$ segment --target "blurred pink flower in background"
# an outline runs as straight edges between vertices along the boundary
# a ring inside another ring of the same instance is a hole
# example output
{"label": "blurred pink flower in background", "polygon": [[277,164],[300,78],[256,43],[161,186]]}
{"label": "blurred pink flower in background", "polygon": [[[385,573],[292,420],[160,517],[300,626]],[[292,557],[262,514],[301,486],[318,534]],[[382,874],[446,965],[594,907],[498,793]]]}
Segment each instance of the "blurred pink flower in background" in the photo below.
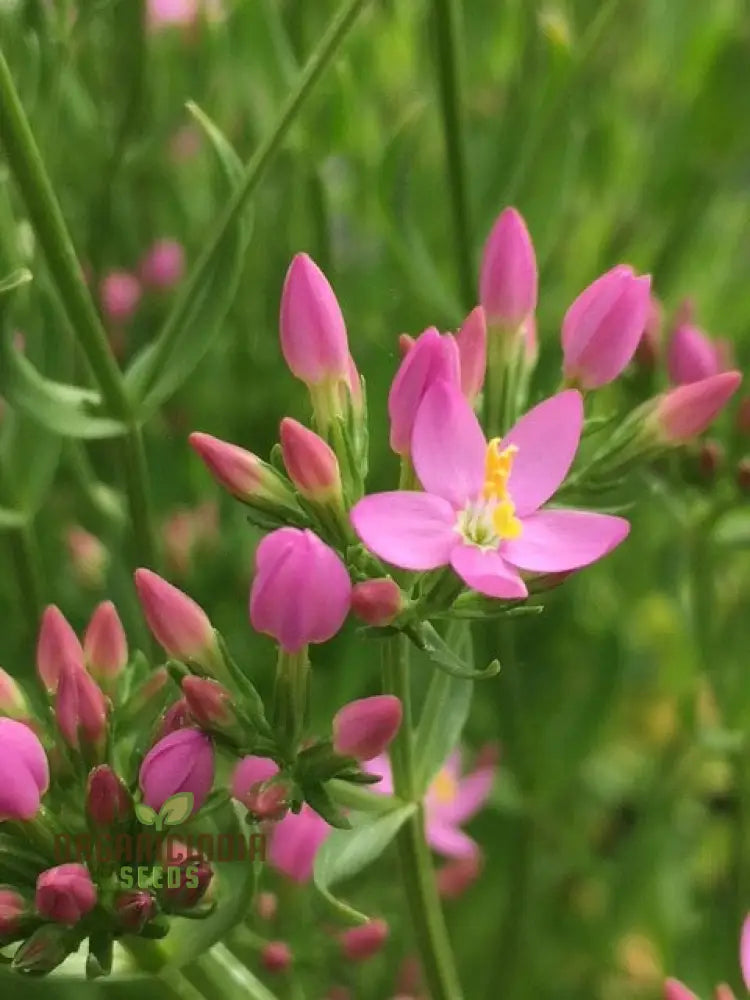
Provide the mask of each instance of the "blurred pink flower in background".
{"label": "blurred pink flower in background", "polygon": [[100,301],[103,313],[106,319],[115,324],[124,323],[131,319],[137,310],[141,300],[142,292],[141,284],[135,275],[125,270],[114,270],[105,275],[100,283],[99,290]]}
{"label": "blurred pink flower in background", "polygon": [[182,278],[185,268],[185,253],[181,244],[173,239],[160,239],[151,246],[144,256],[139,265],[139,274],[144,285],[153,289],[166,290],[175,286]]}
{"label": "blurred pink flower in background", "polygon": [[307,882],[312,876],[314,860],[318,849],[332,831],[332,827],[308,805],[304,804],[299,814],[290,812],[272,828],[269,860],[275,868],[297,882],[302,883]]}
{"label": "blurred pink flower in background", "polygon": [[87,588],[95,589],[100,587],[104,584],[110,558],[109,553],[101,540],[80,526],[73,525],[68,528],[66,535],[66,543],[70,559],[70,564],[75,578],[80,585]]}
{"label": "blurred pink flower in background", "polygon": [[188,27],[193,25],[201,18],[211,21],[218,20],[224,15],[224,6],[222,0],[148,0],[148,21],[152,28],[157,29],[173,26],[180,27]]}
{"label": "blurred pink flower in background", "polygon": [[[750,913],[745,919],[741,930],[739,948],[740,967],[743,981],[746,989],[750,991]],[[697,996],[680,981],[670,977],[664,984],[664,1000],[698,1000]],[[730,987],[721,983],[715,990],[715,1000],[734,1000],[734,994]]]}

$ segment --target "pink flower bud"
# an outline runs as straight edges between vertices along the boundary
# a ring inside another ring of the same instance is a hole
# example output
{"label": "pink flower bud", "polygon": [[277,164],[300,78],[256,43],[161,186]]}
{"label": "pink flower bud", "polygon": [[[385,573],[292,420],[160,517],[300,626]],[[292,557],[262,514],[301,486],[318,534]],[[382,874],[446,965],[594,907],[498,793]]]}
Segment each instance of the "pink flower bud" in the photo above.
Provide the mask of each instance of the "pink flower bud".
{"label": "pink flower bud", "polygon": [[423,332],[417,339],[402,361],[391,386],[388,399],[388,411],[390,419],[390,446],[398,455],[409,455],[412,431],[418,408],[429,386],[435,381],[443,379],[458,387],[460,382],[459,350],[454,338],[441,336],[436,328],[432,327]]}
{"label": "pink flower bud", "polygon": [[186,698],[180,698],[169,707],[164,713],[160,721],[158,729],[157,742],[171,733],[181,729],[194,727],[193,719]]}
{"label": "pink flower bud", "polygon": [[100,285],[100,299],[104,317],[114,323],[123,323],[128,321],[135,313],[140,303],[142,292],[140,283],[134,274],[124,271],[111,271],[102,281]]}
{"label": "pink flower bud", "polygon": [[181,280],[185,267],[185,255],[182,245],[174,239],[163,239],[154,243],[141,262],[139,268],[141,279],[145,285],[153,289],[164,290],[172,288]]}
{"label": "pink flower bud", "polygon": [[232,774],[231,787],[232,797],[243,804],[248,794],[254,787],[275,777],[279,772],[279,766],[269,758],[252,755],[248,755],[238,762]]}
{"label": "pink flower bud", "polygon": [[75,948],[68,929],[58,924],[44,924],[36,929],[20,946],[13,957],[13,969],[22,973],[39,976],[47,974],[59,966]]}
{"label": "pink flower bud", "polygon": [[446,863],[437,873],[436,879],[439,894],[446,899],[456,899],[463,895],[476,881],[480,875],[482,866],[480,853],[476,851],[470,856],[463,858],[455,858]]}
{"label": "pink flower bud", "polygon": [[201,607],[187,595],[150,570],[142,568],[135,572],[135,582],[142,608],[150,630],[168,655],[180,660],[198,663],[207,668],[222,661],[215,633],[210,621]]}
{"label": "pink flower bud", "polygon": [[381,627],[391,624],[401,612],[404,606],[403,594],[397,584],[391,578],[380,578],[360,582],[353,586],[351,598],[352,611],[360,620],[371,626]]}
{"label": "pink flower bud", "polygon": [[0,718],[0,819],[29,820],[36,815],[40,807],[40,801],[49,786],[49,767],[44,748],[33,731],[22,722],[8,718]]}
{"label": "pink flower bud", "polygon": [[157,911],[155,898],[148,892],[141,890],[133,890],[120,893],[114,900],[114,911],[121,929],[132,934],[139,934],[150,919],[155,916]]}
{"label": "pink flower bud", "polygon": [[140,768],[139,781],[145,803],[158,811],[167,799],[181,792],[193,793],[193,813],[200,808],[211,790],[214,777],[214,755],[212,742],[206,734],[196,729],[179,729],[161,740],[148,752]]}
{"label": "pink flower bud", "polygon": [[242,759],[235,768],[232,778],[232,796],[257,817],[266,820],[280,820],[288,810],[289,789],[285,781],[272,781],[279,774],[279,769],[275,762],[267,758],[250,755]]}
{"label": "pink flower bud", "polygon": [[647,419],[659,439],[666,444],[680,444],[702,433],[713,421],[739,386],[742,378],[738,371],[720,373],[703,380],[676,387],[657,398]]}
{"label": "pink flower bud", "polygon": [[327,380],[348,380],[349,366],[349,352],[345,322],[333,290],[322,272],[307,254],[300,253],[294,257],[287,273],[282,294],[280,320],[281,346],[285,361],[294,375],[308,385],[316,385]]}
{"label": "pink flower bud", "polygon": [[271,973],[279,973],[287,971],[291,966],[293,958],[291,950],[288,944],[282,941],[273,941],[266,944],[262,949],[260,954],[261,962],[265,969]]}
{"label": "pink flower bud", "polygon": [[83,649],[86,667],[93,678],[109,693],[115,690],[117,680],[128,662],[128,647],[125,632],[114,604],[110,600],[99,604],[92,616],[84,636]]}
{"label": "pink flower bud", "polygon": [[61,673],[55,703],[55,716],[58,729],[67,744],[77,750],[81,742],[102,750],[106,733],[108,708],[107,700],[93,678],[80,667],[66,666]]}
{"label": "pink flower bud", "polygon": [[362,413],[364,400],[361,377],[351,353],[348,355],[347,370],[347,377],[346,390],[348,393],[352,408],[357,415]]}
{"label": "pink flower bud", "polygon": [[310,500],[321,502],[333,499],[341,494],[341,482],[338,461],[334,452],[326,442],[316,434],[292,418],[283,418],[280,427],[280,442],[284,463],[290,478],[301,495]]}
{"label": "pink flower bud", "polygon": [[0,715],[24,722],[30,718],[30,709],[24,693],[18,684],[4,669],[0,668]]}
{"label": "pink flower bud", "polygon": [[82,587],[94,589],[102,586],[109,561],[109,553],[101,540],[75,523],[67,531],[65,539],[70,557],[71,566],[76,579]]}
{"label": "pink flower bud", "polygon": [[256,915],[263,921],[269,922],[275,919],[278,911],[278,898],[275,893],[269,891],[265,891],[257,894],[254,902]]}
{"label": "pink flower bud", "polygon": [[44,871],[39,875],[36,886],[35,904],[40,915],[49,920],[69,926],[73,926],[96,906],[97,892],[87,868],[80,864],[64,864]]}
{"label": "pink flower bud", "polygon": [[215,480],[233,496],[244,503],[261,502],[286,505],[293,503],[293,497],[289,488],[273,468],[245,449],[206,434],[196,432],[189,435],[189,443],[203,461]]}
{"label": "pink flower bud", "polygon": [[632,269],[621,264],[598,278],[579,295],[567,311],[562,326],[563,369],[566,380],[585,389],[598,388],[614,380],[625,368],[633,357],[646,325],[650,301],[650,276],[636,277]]}
{"label": "pink flower bud", "polygon": [[511,331],[517,330],[536,309],[538,274],[533,244],[525,223],[519,212],[513,208],[506,208],[497,219],[485,245],[480,271],[479,296],[489,327],[501,327]]}
{"label": "pink flower bud", "polygon": [[255,571],[250,600],[250,617],[255,630],[271,635],[287,652],[298,652],[306,644],[325,642],[339,631],[348,613],[352,589],[348,571],[337,554],[310,531],[293,528],[283,528],[266,535],[256,550]]}
{"label": "pink flower bud", "polygon": [[715,344],[699,329],[688,323],[683,323],[676,328],[669,342],[667,354],[667,365],[670,381],[675,385],[687,384],[703,380],[722,371]]}
{"label": "pink flower bud", "polygon": [[0,941],[14,937],[26,916],[30,915],[30,908],[26,900],[19,892],[9,887],[0,886]]}
{"label": "pink flower bud", "polygon": [[698,998],[683,984],[677,980],[669,978],[664,985],[664,1000],[698,1000]]}
{"label": "pink flower bud", "polygon": [[290,812],[274,826],[272,831],[269,858],[273,867],[298,883],[305,883],[312,878],[314,859],[319,848],[332,831],[332,827],[317,813],[306,802],[298,814]]}
{"label": "pink flower bud", "polygon": [[487,329],[484,311],[480,305],[470,313],[456,336],[459,354],[461,390],[468,401],[473,404],[483,387],[487,363]]}
{"label": "pink flower bud", "polygon": [[84,660],[83,650],[77,636],[59,609],[53,605],[48,605],[43,614],[37,643],[36,658],[37,671],[42,682],[49,693],[54,693],[57,688],[61,671],[67,664],[83,668]]}
{"label": "pink flower bud", "polygon": [[337,753],[364,761],[372,759],[383,753],[397,733],[402,721],[402,705],[397,697],[390,695],[380,695],[356,700],[346,705],[337,712],[332,721],[333,745]]}
{"label": "pink flower bud", "polygon": [[178,872],[175,884],[168,885],[162,892],[161,897],[165,908],[170,911],[179,912],[193,909],[206,897],[213,879],[213,867],[200,853],[190,852],[181,845],[171,845],[165,853],[164,861],[167,866],[176,868]]}
{"label": "pink flower bud", "polygon": [[91,820],[97,825],[106,827],[123,822],[131,816],[133,811],[132,799],[127,788],[111,767],[105,764],[94,768],[88,775],[86,793],[86,811]]}
{"label": "pink flower bud", "polygon": [[346,930],[340,936],[341,945],[344,956],[349,960],[355,962],[363,961],[372,957],[380,951],[388,938],[389,930],[387,922],[377,919],[370,921],[366,924]]}
{"label": "pink flower bud", "polygon": [[190,675],[182,680],[182,691],[192,717],[200,727],[209,730],[227,730],[237,725],[237,715],[233,706],[234,696],[219,683],[211,679]]}

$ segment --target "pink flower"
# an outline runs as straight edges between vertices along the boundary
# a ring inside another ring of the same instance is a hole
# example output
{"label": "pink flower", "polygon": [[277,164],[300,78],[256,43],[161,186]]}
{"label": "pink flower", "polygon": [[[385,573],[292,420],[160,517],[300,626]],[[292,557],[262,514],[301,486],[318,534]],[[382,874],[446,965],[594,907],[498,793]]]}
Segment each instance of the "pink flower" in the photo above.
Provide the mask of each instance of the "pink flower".
{"label": "pink flower", "polygon": [[92,615],[84,637],[83,649],[86,667],[93,678],[107,690],[112,690],[128,661],[128,647],[125,632],[114,604],[110,600],[99,604]]}
{"label": "pink flower", "polygon": [[680,982],[674,979],[668,979],[664,985],[664,996],[665,1000],[698,1000],[698,998]]}
{"label": "pink flower", "polygon": [[56,691],[61,671],[65,665],[70,664],[83,668],[84,656],[80,641],[65,617],[55,605],[48,605],[43,614],[37,643],[36,656],[37,672],[43,684],[50,694]]}
{"label": "pink flower", "polygon": [[133,810],[132,800],[128,790],[122,781],[111,767],[105,764],[94,768],[88,775],[86,790],[86,811],[91,820],[101,826],[109,826],[129,818]]}
{"label": "pink flower", "polygon": [[390,418],[390,446],[399,455],[409,455],[414,422],[421,403],[427,390],[436,380],[445,380],[454,385],[459,386],[459,352],[454,338],[441,336],[436,328],[432,327],[421,334],[402,360],[391,387],[388,400],[388,411]]}
{"label": "pink flower", "polygon": [[742,377],[738,371],[720,373],[699,381],[678,386],[652,401],[652,409],[647,419],[658,438],[666,444],[677,445],[686,442],[700,434],[713,422],[740,385]]}
{"label": "pink flower", "polygon": [[[476,858],[480,847],[460,828],[484,807],[491,791],[495,774],[495,766],[480,766],[462,777],[460,752],[454,751],[447,760],[430,785],[425,799],[426,835],[428,843],[437,853],[450,858]],[[381,781],[373,786],[374,790],[389,795],[393,793],[393,784],[390,763],[387,755],[381,755],[365,764],[367,772],[381,776]]]}
{"label": "pink flower", "polygon": [[49,766],[45,752],[38,738],[26,724],[7,718],[0,718],[0,819],[29,820],[36,815],[40,807],[40,801],[49,786]]}
{"label": "pink flower", "polygon": [[261,963],[266,970],[271,973],[279,973],[287,971],[291,965],[293,960],[293,955],[291,949],[287,943],[283,941],[270,941],[263,946],[260,953]]}
{"label": "pink flower", "polygon": [[461,390],[469,402],[473,403],[483,388],[487,363],[487,327],[484,311],[480,305],[470,313],[456,336],[460,365],[460,378]]}
{"label": "pink flower", "polygon": [[117,323],[123,323],[132,318],[138,308],[142,294],[141,284],[134,275],[126,271],[111,271],[102,281],[100,287],[100,297],[103,313],[108,320]]}
{"label": "pink flower", "polygon": [[716,345],[699,329],[690,323],[685,322],[677,326],[670,339],[667,354],[667,365],[670,381],[675,385],[689,384],[709,377],[723,371]]}
{"label": "pink flower", "polygon": [[250,597],[250,615],[253,626],[257,631],[271,635],[287,652],[297,652],[308,643],[324,643],[340,630],[349,610],[351,594],[351,583],[348,572],[338,555],[311,531],[286,527],[273,532],[261,541],[256,551],[256,570]]}
{"label": "pink flower", "polygon": [[630,526],[623,518],[575,510],[540,509],[565,478],[576,451],[582,429],[583,409],[580,393],[569,389],[539,404],[517,422],[504,439],[487,442],[473,410],[456,389],[443,381],[431,386],[418,412],[412,440],[412,459],[425,493],[399,491],[370,495],[359,502],[350,513],[353,524],[362,541],[378,556],[405,569],[424,571],[450,564],[469,587],[494,598],[513,599],[526,597],[527,589],[517,571],[558,572],[584,567],[607,554],[626,537]]}
{"label": "pink flower", "polygon": [[231,793],[233,798],[240,802],[245,803],[249,794],[256,786],[268,781],[279,773],[279,767],[272,759],[254,755],[248,755],[238,762],[233,772],[231,782]]}
{"label": "pink flower", "polygon": [[567,311],[562,326],[563,369],[566,380],[587,389],[598,388],[614,380],[630,362],[642,337],[650,308],[650,276],[637,277],[630,267],[620,265],[600,276],[579,295]]}
{"label": "pink flower", "polygon": [[287,273],[282,293],[280,320],[281,346],[285,361],[294,375],[309,386],[330,380],[349,382],[350,360],[345,322],[336,297],[324,274],[307,254],[301,253],[294,257]]}
{"label": "pink flower", "polygon": [[343,954],[349,961],[356,962],[364,961],[372,957],[382,949],[389,935],[389,928],[386,922],[378,919],[342,932],[340,936],[340,941]]}
{"label": "pink flower", "polygon": [[510,331],[516,331],[536,309],[538,274],[533,244],[522,216],[515,208],[509,207],[502,212],[496,221],[485,245],[480,269],[479,298],[490,327],[502,327]]}
{"label": "pink flower", "polygon": [[141,766],[139,780],[144,800],[152,809],[159,810],[167,799],[181,792],[191,792],[194,798],[193,812],[199,810],[212,788],[214,776],[214,755],[212,743],[209,737],[197,729],[179,729],[160,740],[147,754]]}
{"label": "pink flower", "polygon": [[397,733],[402,721],[402,705],[397,697],[390,695],[378,695],[353,701],[344,706],[337,712],[332,721],[333,745],[337,753],[364,761],[369,760],[384,752]]}
{"label": "pink flower", "polygon": [[153,244],[141,262],[139,268],[141,278],[145,285],[155,289],[165,290],[171,288],[179,282],[183,276],[185,265],[185,255],[182,245],[174,239],[162,239]]}
{"label": "pink flower", "polygon": [[100,688],[89,674],[79,667],[67,665],[61,673],[55,703],[55,715],[58,729],[68,745],[77,750],[81,742],[103,749],[107,725],[108,703]]}
{"label": "pink flower", "polygon": [[42,872],[37,879],[35,901],[38,912],[47,919],[70,926],[74,925],[95,907],[97,900],[97,892],[87,868],[80,864],[63,864]]}
{"label": "pink flower", "polygon": [[298,815],[290,812],[272,828],[269,858],[274,867],[295,881],[301,883],[307,882],[312,876],[314,860],[318,849],[333,829],[319,815],[305,803]]}
{"label": "pink flower", "polygon": [[253,755],[245,756],[237,765],[232,775],[231,788],[231,796],[260,818],[271,820],[279,820],[286,814],[288,807],[289,785],[285,780],[272,781],[279,773],[279,766],[271,759]]}

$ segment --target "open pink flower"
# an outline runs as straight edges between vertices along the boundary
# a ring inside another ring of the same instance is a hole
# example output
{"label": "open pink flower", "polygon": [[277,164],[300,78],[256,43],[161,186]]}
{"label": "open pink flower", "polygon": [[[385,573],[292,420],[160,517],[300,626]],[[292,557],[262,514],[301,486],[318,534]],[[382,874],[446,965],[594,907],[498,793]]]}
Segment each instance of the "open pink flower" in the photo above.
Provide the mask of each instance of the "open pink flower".
{"label": "open pink flower", "polygon": [[[477,858],[480,849],[475,841],[460,828],[482,809],[490,794],[495,774],[495,765],[480,764],[474,771],[462,776],[460,751],[454,751],[432,781],[425,798],[426,836],[428,843],[437,853],[447,857],[460,859]],[[387,755],[380,755],[364,765],[367,771],[380,776],[381,781],[373,786],[373,790],[389,795],[394,792],[390,763]]]}
{"label": "open pink flower", "polygon": [[474,412],[456,388],[440,380],[429,388],[417,413],[411,445],[413,463],[425,492],[394,491],[364,497],[351,512],[352,522],[361,539],[379,557],[405,569],[423,571],[450,564],[469,587],[494,598],[513,599],[526,597],[527,589],[517,570],[560,573],[586,566],[607,554],[626,537],[630,525],[622,518],[579,510],[541,509],[566,477],[578,446],[583,422],[582,396],[575,390],[567,390],[541,403],[522,417],[503,439],[486,440]]}

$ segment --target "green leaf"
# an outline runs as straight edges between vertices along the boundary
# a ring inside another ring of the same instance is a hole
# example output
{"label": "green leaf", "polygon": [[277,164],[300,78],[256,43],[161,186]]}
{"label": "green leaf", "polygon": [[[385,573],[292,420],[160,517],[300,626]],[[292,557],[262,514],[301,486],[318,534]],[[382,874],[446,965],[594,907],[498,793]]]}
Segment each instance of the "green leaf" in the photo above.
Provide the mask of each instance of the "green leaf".
{"label": "green leaf", "polygon": [[123,423],[100,413],[101,402],[99,395],[95,391],[56,382],[44,377],[24,355],[15,348],[9,335],[5,333],[0,340],[0,390],[11,406],[17,408],[58,435],[85,439],[98,439],[124,435],[128,429]]}
{"label": "green leaf", "polygon": [[333,800],[321,782],[311,781],[304,785],[302,789],[306,801],[328,824],[339,829],[346,830],[351,829],[351,824],[345,814]]}
{"label": "green leaf", "polygon": [[22,512],[5,508],[0,508],[0,530],[13,530],[24,526],[28,519],[27,515]]}
{"label": "green leaf", "polygon": [[501,669],[499,661],[494,660],[483,670],[476,670],[471,667],[456,653],[449,646],[429,623],[424,622],[419,624],[406,627],[404,631],[416,646],[441,670],[454,677],[466,680],[473,680],[486,679],[497,675]]}
{"label": "green leaf", "polygon": [[[126,375],[127,390],[138,400],[140,417],[144,419],[170,397],[185,381],[199,364],[220,333],[222,324],[234,300],[238,287],[251,228],[249,209],[237,217],[236,223],[225,236],[204,280],[198,285],[187,283],[176,301],[155,341],[149,345],[135,358]],[[243,166],[235,151],[219,129],[197,105],[188,102],[188,108],[210,140],[230,191],[236,187],[243,175]]]}
{"label": "green leaf", "polygon": [[415,810],[415,804],[411,803],[400,807],[375,819],[363,822],[350,831],[334,831],[326,840],[317,853],[314,868],[314,883],[320,894],[338,916],[347,923],[358,924],[367,922],[369,918],[333,895],[331,891],[332,886],[357,874],[380,856]]}
{"label": "green leaf", "polygon": [[186,821],[192,814],[194,803],[194,796],[192,792],[181,792],[167,799],[162,806],[159,812],[159,816],[162,826],[176,826]]}
{"label": "green leaf", "polygon": [[148,826],[155,826],[158,818],[157,813],[151,807],[144,803],[136,803],[134,808],[137,819],[142,824]]}
{"label": "green leaf", "polygon": [[[417,766],[418,789],[425,791],[448,756],[458,743],[470,710],[474,687],[472,681],[435,670],[423,707],[415,735],[414,756]],[[472,657],[470,632],[467,626],[454,629],[464,647],[461,651],[471,663]]]}

